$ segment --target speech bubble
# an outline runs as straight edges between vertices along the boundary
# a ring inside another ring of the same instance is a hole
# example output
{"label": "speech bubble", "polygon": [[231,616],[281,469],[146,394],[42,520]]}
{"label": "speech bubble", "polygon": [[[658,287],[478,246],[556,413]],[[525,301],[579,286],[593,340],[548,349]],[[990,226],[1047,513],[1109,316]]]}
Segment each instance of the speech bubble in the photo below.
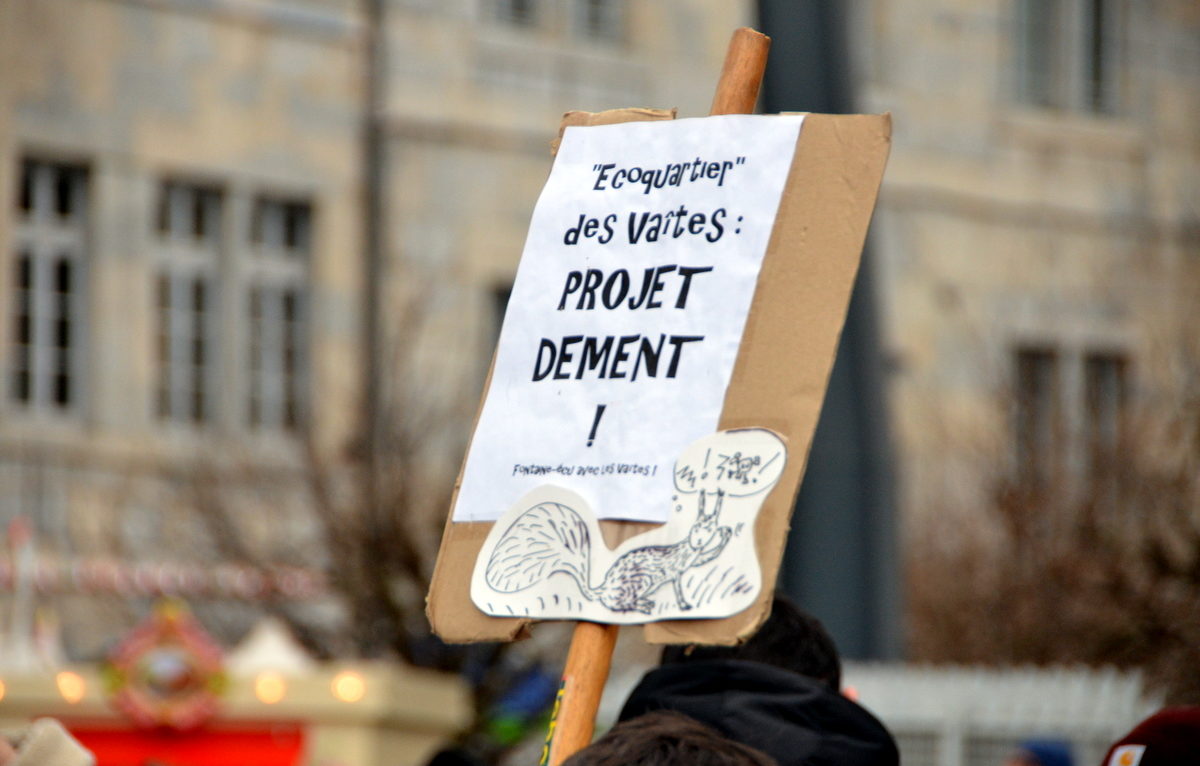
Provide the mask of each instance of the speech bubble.
{"label": "speech bubble", "polygon": [[786,460],[786,445],[776,434],[766,429],[752,428],[718,432],[693,442],[681,455],[675,464],[674,477],[675,488],[681,493],[688,494],[703,490],[707,493],[722,492],[729,497],[746,497],[770,489],[781,476]]}

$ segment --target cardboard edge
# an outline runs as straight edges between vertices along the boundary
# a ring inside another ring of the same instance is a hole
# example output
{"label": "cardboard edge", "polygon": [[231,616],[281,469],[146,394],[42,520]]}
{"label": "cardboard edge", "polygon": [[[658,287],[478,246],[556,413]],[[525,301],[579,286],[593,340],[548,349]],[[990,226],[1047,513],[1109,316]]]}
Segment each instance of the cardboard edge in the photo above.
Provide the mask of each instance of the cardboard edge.
{"label": "cardboard edge", "polygon": [[[712,620],[674,620],[644,624],[643,638],[651,644],[737,644],[751,637],[768,617],[796,498],[802,481],[833,364],[890,147],[891,115],[831,115],[807,114],[754,296],[755,313],[748,319],[718,428],[765,427],[777,431],[787,441],[789,466],[762,508],[754,531],[764,585],[755,603],[734,616]],[[794,344],[808,347],[808,353],[778,354],[779,338],[804,325],[806,286],[815,296],[840,305],[841,318],[828,336]],[[803,180],[818,173],[836,184],[833,189],[818,189]],[[804,405],[778,409],[775,403],[781,394]],[[800,273],[793,263],[824,267],[814,274]],[[780,381],[787,381],[794,388],[780,393]],[[828,216],[830,206],[840,211],[840,215]],[[815,402],[810,401],[815,391],[821,393]]]}
{"label": "cardboard edge", "polygon": [[556,136],[551,143],[551,153],[555,156],[566,129],[573,126],[588,126],[605,125],[639,121],[674,120],[677,116],[677,108],[620,108],[597,112],[574,110],[564,113]]}

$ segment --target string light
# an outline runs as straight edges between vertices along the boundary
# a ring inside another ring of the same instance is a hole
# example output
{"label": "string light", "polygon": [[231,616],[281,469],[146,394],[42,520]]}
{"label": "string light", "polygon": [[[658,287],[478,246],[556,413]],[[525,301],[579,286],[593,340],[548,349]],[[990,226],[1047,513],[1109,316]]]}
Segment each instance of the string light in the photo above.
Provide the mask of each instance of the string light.
{"label": "string light", "polygon": [[278,672],[266,671],[258,675],[255,680],[254,691],[258,700],[264,704],[271,705],[278,703],[286,696],[286,683],[284,679]]}
{"label": "string light", "polygon": [[70,704],[76,704],[82,700],[86,693],[87,685],[83,677],[76,673],[68,671],[64,671],[57,674],[55,679],[58,690],[63,699]]}
{"label": "string light", "polygon": [[361,675],[352,671],[342,671],[333,678],[331,685],[331,690],[335,698],[343,702],[352,703],[360,701],[365,695],[365,682]]}

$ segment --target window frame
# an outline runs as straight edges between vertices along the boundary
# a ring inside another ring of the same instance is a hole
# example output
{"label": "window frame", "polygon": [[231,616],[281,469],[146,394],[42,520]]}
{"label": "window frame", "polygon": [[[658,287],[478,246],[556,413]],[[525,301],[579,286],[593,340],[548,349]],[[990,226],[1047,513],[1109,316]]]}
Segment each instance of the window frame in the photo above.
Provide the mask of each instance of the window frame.
{"label": "window frame", "polygon": [[[225,222],[229,198],[221,184],[167,177],[158,182],[153,219],[152,297],[154,345],[154,374],[151,406],[153,419],[160,423],[205,428],[220,422],[223,405],[220,394],[222,343],[220,320],[223,305],[222,274],[225,268]],[[205,285],[204,312],[196,310],[195,286]],[[203,349],[202,364],[195,359],[197,342]],[[164,283],[169,300],[163,305]]]}
{"label": "window frame", "polygon": [[260,191],[252,195],[246,258],[242,264],[238,289],[239,312],[243,312],[245,330],[239,356],[247,366],[242,389],[238,394],[238,422],[252,432],[298,433],[306,428],[311,416],[310,393],[312,372],[311,271],[317,208],[308,197]]}
{"label": "window frame", "polygon": [[[5,367],[5,406],[28,415],[69,419],[83,415],[88,395],[89,326],[92,235],[92,169],[89,162],[29,152],[18,152],[16,192],[10,213],[13,223],[9,247],[9,358]],[[70,265],[67,297],[54,285],[56,264]],[[28,259],[28,286],[23,288],[19,274],[23,260]],[[22,396],[17,381],[24,370],[28,388]],[[20,340],[17,335],[25,318],[28,333]],[[60,378],[64,387],[62,397],[54,390]],[[67,196],[63,198],[60,183],[68,182]],[[66,332],[66,346],[54,335]],[[60,210],[65,199],[69,212],[66,216]]]}
{"label": "window frame", "polygon": [[[1126,107],[1126,88],[1128,39],[1131,10],[1127,0],[1015,0],[1012,38],[1014,47],[1013,94],[1016,102],[1035,109],[1062,110],[1102,117],[1121,115]],[[1050,13],[1036,13],[1047,8]]]}

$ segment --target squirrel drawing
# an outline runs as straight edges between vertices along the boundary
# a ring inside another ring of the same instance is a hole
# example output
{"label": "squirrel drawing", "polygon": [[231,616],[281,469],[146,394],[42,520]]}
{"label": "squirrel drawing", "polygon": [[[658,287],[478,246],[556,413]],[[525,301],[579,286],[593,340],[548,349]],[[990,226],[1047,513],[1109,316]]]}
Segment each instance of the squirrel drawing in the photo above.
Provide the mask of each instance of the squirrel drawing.
{"label": "squirrel drawing", "polygon": [[692,609],[682,590],[682,576],[687,570],[710,563],[719,555],[731,538],[731,529],[718,523],[724,493],[718,489],[711,514],[705,514],[705,492],[699,493],[698,516],[684,539],[674,544],[642,546],[624,553],[609,567],[599,585],[591,586],[592,543],[587,525],[573,508],[554,502],[540,503],[522,513],[503,534],[489,559],[485,574],[486,583],[497,592],[511,593],[526,589],[560,572],[570,574],[587,600],[599,602],[612,611],[651,614],[655,603],[649,596],[670,582],[680,609]]}

